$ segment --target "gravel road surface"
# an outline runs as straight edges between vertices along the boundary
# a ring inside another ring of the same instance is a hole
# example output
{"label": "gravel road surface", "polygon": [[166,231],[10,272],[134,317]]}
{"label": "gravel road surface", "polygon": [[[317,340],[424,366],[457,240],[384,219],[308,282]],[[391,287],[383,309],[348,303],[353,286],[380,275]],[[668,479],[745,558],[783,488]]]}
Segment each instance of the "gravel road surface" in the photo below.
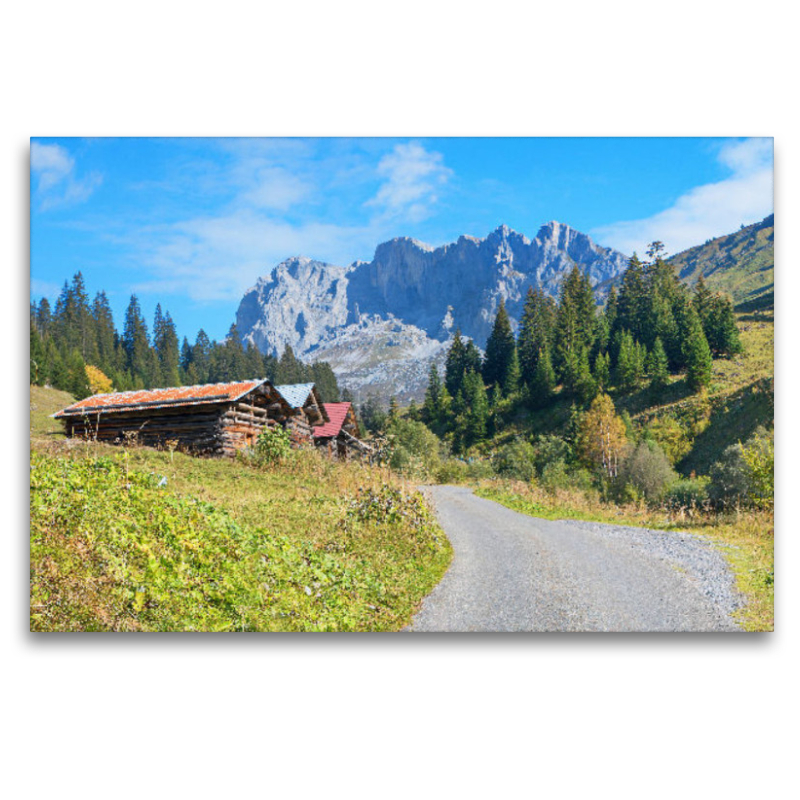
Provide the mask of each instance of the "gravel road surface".
{"label": "gravel road surface", "polygon": [[438,519],[456,551],[453,562],[440,584],[429,595],[407,629],[413,632],[471,631],[603,631],[607,632],[660,631],[740,631],[730,615],[742,602],[733,585],[733,577],[721,553],[703,539],[690,534],[575,521],[551,521],[520,514],[491,501],[477,497],[464,487],[437,486],[424,489],[434,503]]}

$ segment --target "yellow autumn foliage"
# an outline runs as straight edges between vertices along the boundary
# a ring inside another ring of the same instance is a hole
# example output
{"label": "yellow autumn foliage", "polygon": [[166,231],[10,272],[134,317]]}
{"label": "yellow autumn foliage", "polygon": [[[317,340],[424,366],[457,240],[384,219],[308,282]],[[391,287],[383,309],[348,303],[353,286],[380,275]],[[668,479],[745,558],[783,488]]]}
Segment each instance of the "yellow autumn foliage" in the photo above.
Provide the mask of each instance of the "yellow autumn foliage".
{"label": "yellow autumn foliage", "polygon": [[85,365],[85,371],[90,389],[93,394],[113,392],[113,388],[111,380],[98,368],[92,365]]}

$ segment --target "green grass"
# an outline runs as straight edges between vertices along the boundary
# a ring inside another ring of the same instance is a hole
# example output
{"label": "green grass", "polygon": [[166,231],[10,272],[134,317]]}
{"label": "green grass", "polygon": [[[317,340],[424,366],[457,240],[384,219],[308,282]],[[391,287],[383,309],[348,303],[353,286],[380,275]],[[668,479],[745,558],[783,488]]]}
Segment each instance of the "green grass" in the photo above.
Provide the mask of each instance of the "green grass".
{"label": "green grass", "polygon": [[451,547],[417,492],[384,470],[329,461],[316,452],[296,452],[286,464],[263,470],[241,460],[205,459],[141,448],[124,449],[65,439],[47,414],[69,402],[69,396],[31,387],[31,627],[35,630],[207,630],[211,631],[396,630],[406,625],[421,601],[443,575],[452,556]]}
{"label": "green grass", "polygon": [[769,217],[760,223],[746,227],[734,233],[714,239],[704,244],[680,253],[669,259],[682,279],[692,285],[702,273],[709,289],[728,293],[736,303],[747,302],[772,292],[774,285],[774,219]]}
{"label": "green grass", "polygon": [[725,515],[705,514],[683,510],[679,512],[649,508],[643,505],[623,505],[603,503],[596,493],[587,493],[574,490],[559,490],[551,494],[538,486],[500,480],[482,483],[476,490],[477,494],[519,512],[548,519],[577,519],[667,530],[687,530],[704,537],[720,548],[733,570],[738,588],[746,598],[746,606],[735,615],[745,631],[774,631],[774,517],[771,511],[732,512]]}

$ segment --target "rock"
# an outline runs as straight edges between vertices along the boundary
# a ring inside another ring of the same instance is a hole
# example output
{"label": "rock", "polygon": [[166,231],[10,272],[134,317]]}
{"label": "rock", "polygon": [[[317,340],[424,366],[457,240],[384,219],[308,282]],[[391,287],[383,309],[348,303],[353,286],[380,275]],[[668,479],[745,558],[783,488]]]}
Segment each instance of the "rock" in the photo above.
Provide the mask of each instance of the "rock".
{"label": "rock", "polygon": [[237,328],[245,342],[251,341],[262,351],[280,355],[287,344],[305,361],[329,360],[341,385],[349,387],[357,399],[372,390],[385,401],[394,393],[399,401],[422,400],[431,362],[442,364],[448,343],[456,328],[483,347],[502,299],[516,329],[529,287],[538,288],[555,297],[563,278],[576,263],[587,275],[600,296],[624,270],[628,259],[623,254],[595,244],[589,237],[559,222],[549,222],[532,240],[502,225],[482,239],[462,235],[456,242],[436,248],[408,237],[397,238],[377,246],[373,260],[341,267],[299,256],[281,262],[244,295],[237,313]]}

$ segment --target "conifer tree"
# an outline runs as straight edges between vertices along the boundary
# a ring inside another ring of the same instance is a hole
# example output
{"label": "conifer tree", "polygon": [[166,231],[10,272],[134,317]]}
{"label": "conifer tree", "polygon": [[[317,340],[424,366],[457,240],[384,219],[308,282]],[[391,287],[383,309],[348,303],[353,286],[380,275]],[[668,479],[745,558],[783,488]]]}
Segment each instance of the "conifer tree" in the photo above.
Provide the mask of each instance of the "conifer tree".
{"label": "conifer tree", "polygon": [[66,363],[67,378],[65,386],[58,388],[63,388],[68,391],[78,400],[86,398],[92,394],[85,368],[86,366],[78,348],[76,346],[70,353],[67,358]]}
{"label": "conifer tree", "polygon": [[616,288],[612,285],[608,295],[603,313],[606,320],[609,332],[609,337],[613,335],[613,333],[616,329],[616,325],[618,310],[618,294]]}
{"label": "conifer tree", "polygon": [[447,354],[445,368],[445,384],[450,394],[455,397],[461,387],[463,379],[464,367],[465,346],[458,327],[455,332],[454,337]]}
{"label": "conifer tree", "polygon": [[539,351],[547,348],[551,353],[554,333],[557,308],[555,301],[540,289],[535,290],[529,288],[520,322],[520,327],[517,345],[522,383],[529,385],[536,370]]}
{"label": "conifer tree", "polygon": [[125,368],[130,372],[132,380],[135,386],[145,387],[154,376],[150,374],[152,370],[150,357],[150,349],[147,326],[141,311],[136,295],[132,295],[126,312],[122,342],[125,355]]}
{"label": "conifer tree", "polygon": [[624,393],[632,392],[636,387],[641,374],[640,354],[631,334],[627,330],[623,330],[620,335],[619,354],[617,360],[615,372],[615,382],[619,390]]}
{"label": "conifer tree", "polygon": [[96,336],[98,364],[102,370],[111,372],[120,366],[117,359],[117,334],[109,301],[104,291],[99,291],[93,300],[91,312]]}
{"label": "conifer tree", "polygon": [[440,423],[442,393],[443,387],[436,364],[432,364],[429,371],[428,380],[422,411],[423,421],[430,427],[435,427]]}
{"label": "conifer tree", "polygon": [[178,337],[174,324],[168,312],[163,314],[160,304],[156,305],[153,332],[153,346],[158,358],[159,368],[158,382],[161,386],[168,387],[180,385]]}
{"label": "conifer tree", "polygon": [[577,369],[577,359],[581,348],[591,348],[594,338],[596,316],[594,294],[589,280],[576,265],[567,276],[561,287],[555,329],[554,344],[556,356],[554,360],[557,371],[561,370],[562,378],[565,385],[572,382],[571,374]]}
{"label": "conifer tree", "polygon": [[397,401],[395,396],[393,394],[390,399],[389,405],[388,418],[389,424],[396,422],[399,418],[399,410]]}
{"label": "conifer tree", "polygon": [[310,379],[315,385],[321,402],[333,403],[345,400],[344,393],[340,391],[336,376],[333,370],[328,362],[315,362],[310,369],[311,374]]}
{"label": "conifer tree", "polygon": [[33,385],[43,385],[47,376],[46,361],[46,351],[36,324],[35,319],[30,322],[30,349],[29,353],[30,369],[30,383]]}
{"label": "conifer tree", "polygon": [[587,348],[583,347],[579,352],[577,359],[577,373],[575,385],[575,393],[582,403],[588,403],[597,395],[597,384],[592,374],[589,361],[589,357]]}
{"label": "conifer tree", "polygon": [[192,349],[192,365],[195,375],[195,382],[199,384],[205,384],[211,382],[211,358],[212,344],[206,332],[201,328],[196,336],[195,343]]}
{"label": "conifer tree", "polygon": [[640,341],[644,339],[648,322],[648,291],[645,279],[644,267],[634,252],[623,275],[621,288],[619,294],[615,324],[615,330],[628,330],[634,338]]}
{"label": "conifer tree", "polygon": [[711,305],[713,297],[712,293],[708,288],[701,273],[695,285],[692,300],[693,304],[704,327],[705,327],[707,318]]}
{"label": "conifer tree", "polygon": [[50,327],[52,318],[52,314],[50,304],[47,298],[42,298],[39,303],[36,313],[36,324],[39,335],[42,339],[46,338],[50,333]]}
{"label": "conifer tree", "polygon": [[669,368],[668,359],[660,338],[656,338],[654,345],[648,357],[647,366],[647,373],[650,378],[650,387],[654,393],[659,392],[668,385],[669,379]]}
{"label": "conifer tree", "polygon": [[714,354],[718,356],[727,356],[734,355],[742,351],[742,345],[734,314],[732,302],[729,298],[717,293],[708,303],[703,321],[703,326],[709,346]]}
{"label": "conifer tree", "polygon": [[595,359],[593,375],[598,387],[600,391],[604,391],[609,386],[610,378],[610,360],[608,352],[598,352]]}
{"label": "conifer tree", "polygon": [[535,408],[542,408],[548,405],[553,396],[556,384],[556,378],[549,351],[549,347],[545,345],[538,355],[536,369],[531,383],[528,388],[531,405]]}
{"label": "conifer tree", "polygon": [[689,387],[695,392],[699,391],[710,383],[712,372],[712,358],[710,349],[701,325],[698,320],[696,325],[692,327],[687,338],[684,342],[684,349],[687,372],[686,376]]}
{"label": "conifer tree", "polygon": [[515,349],[515,340],[503,299],[501,299],[492,331],[487,341],[482,373],[485,384],[492,386],[496,385],[503,387],[508,379],[508,375]]}
{"label": "conifer tree", "polygon": [[518,356],[517,348],[513,347],[511,361],[502,388],[504,396],[510,396],[519,391],[521,380],[521,373]]}
{"label": "conifer tree", "polygon": [[465,405],[463,435],[464,446],[467,448],[485,439],[489,417],[489,402],[483,381],[479,373],[469,370],[464,377],[464,399]]}

